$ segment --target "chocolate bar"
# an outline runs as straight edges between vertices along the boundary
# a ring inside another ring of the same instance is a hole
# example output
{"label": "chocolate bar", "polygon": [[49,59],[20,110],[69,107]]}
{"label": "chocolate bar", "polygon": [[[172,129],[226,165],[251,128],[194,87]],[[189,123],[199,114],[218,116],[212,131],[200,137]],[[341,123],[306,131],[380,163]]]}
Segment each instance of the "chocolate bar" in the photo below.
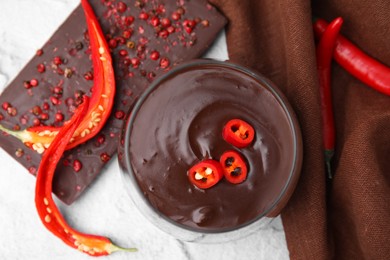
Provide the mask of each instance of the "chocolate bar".
{"label": "chocolate bar", "polygon": [[[155,78],[165,73],[178,63],[202,56],[226,23],[226,19],[212,6],[203,0],[183,0],[173,1],[151,0],[122,1],[108,0],[90,0],[104,32],[113,57],[117,91],[113,111],[103,130],[91,140],[65,153],[57,169],[53,185],[53,189],[58,198],[68,205],[74,202],[97,176],[105,165],[113,156],[117,150],[118,138],[124,117],[141,94]],[[0,112],[0,122],[4,127],[17,130],[39,125],[60,126],[70,117],[80,101],[82,94],[89,94],[93,83],[93,69],[90,55],[89,42],[83,10],[79,5],[73,12],[2,93],[0,99],[3,108]],[[27,147],[20,141],[13,137],[5,134],[0,134],[0,144],[2,148],[24,166],[32,175],[36,174],[41,155]]]}

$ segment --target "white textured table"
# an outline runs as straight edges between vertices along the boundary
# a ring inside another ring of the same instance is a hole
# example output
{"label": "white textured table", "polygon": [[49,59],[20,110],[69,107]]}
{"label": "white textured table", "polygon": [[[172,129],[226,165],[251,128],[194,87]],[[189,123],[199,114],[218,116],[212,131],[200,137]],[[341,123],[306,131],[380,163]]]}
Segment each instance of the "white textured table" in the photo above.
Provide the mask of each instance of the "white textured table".
{"label": "white textured table", "polygon": [[[200,244],[180,242],[159,230],[145,220],[132,204],[123,187],[118,165],[115,156],[98,178],[78,201],[71,206],[66,206],[58,202],[59,207],[71,225],[79,230],[107,236],[120,245],[125,246],[135,246],[140,250],[136,253],[115,253],[107,259],[160,259],[249,259],[288,259],[285,237],[280,218],[276,218],[268,228],[240,240],[221,244]],[[44,228],[39,219],[35,208],[34,199],[35,179],[20,165],[0,148],[0,259],[89,259],[91,258],[67,246]],[[79,0],[0,0],[0,90],[1,92],[65,19],[78,4]],[[206,56],[217,59],[227,59],[227,54],[224,34],[221,35]]]}

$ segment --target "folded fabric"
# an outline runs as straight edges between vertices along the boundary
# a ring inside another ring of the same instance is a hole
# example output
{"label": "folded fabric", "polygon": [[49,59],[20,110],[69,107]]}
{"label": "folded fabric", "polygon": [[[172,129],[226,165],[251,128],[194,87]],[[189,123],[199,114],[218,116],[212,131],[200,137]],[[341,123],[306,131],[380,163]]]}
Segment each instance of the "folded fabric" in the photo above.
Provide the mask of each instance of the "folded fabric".
{"label": "folded fabric", "polygon": [[358,1],[340,0],[319,1],[297,0],[255,0],[251,1],[211,0],[229,19],[227,38],[230,59],[257,70],[275,82],[288,98],[297,113],[303,133],[304,149],[304,158],[302,174],[296,190],[290,202],[282,213],[282,217],[291,259],[387,259],[390,255],[390,165],[390,97],[383,95],[364,85],[335,63],[333,63],[332,84],[337,136],[336,141],[336,152],[333,166],[335,174],[334,180],[327,182],[322,147],[322,133],[318,77],[316,69],[315,48],[312,26],[312,15],[324,18],[329,21],[339,16],[344,17],[344,25],[341,32],[368,54],[390,66],[389,32],[390,24],[388,17],[390,10],[389,1],[382,0]]}

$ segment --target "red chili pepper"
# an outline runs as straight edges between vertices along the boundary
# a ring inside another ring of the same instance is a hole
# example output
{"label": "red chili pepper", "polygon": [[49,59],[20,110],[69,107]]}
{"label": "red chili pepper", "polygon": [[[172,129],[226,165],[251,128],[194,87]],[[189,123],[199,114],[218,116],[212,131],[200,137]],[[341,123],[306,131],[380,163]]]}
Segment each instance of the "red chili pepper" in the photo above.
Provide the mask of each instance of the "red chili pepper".
{"label": "red chili pepper", "polygon": [[[92,89],[92,95],[87,114],[75,132],[66,148],[67,150],[85,142],[96,135],[102,128],[109,117],[113,105],[115,93],[115,80],[113,67],[109,49],[103,33],[90,5],[87,0],[82,0],[81,2],[85,12],[91,49],[91,53],[93,62],[94,78],[94,85]],[[9,134],[19,139],[25,144],[39,153],[43,153],[54,139],[60,128],[43,126],[37,127],[31,127],[21,131],[14,131],[7,129],[0,125],[0,129]]]}
{"label": "red chili pepper", "polygon": [[318,44],[316,52],[317,56],[317,68],[319,77],[320,89],[323,130],[323,137],[325,161],[327,167],[328,177],[332,179],[331,161],[334,154],[335,140],[335,131],[332,100],[331,85],[331,65],[333,53],[336,45],[336,40],[344,20],[340,17],[335,19],[334,19],[326,29]]}
{"label": "red chili pepper", "polygon": [[211,187],[218,183],[222,178],[223,176],[223,170],[219,162],[211,159],[206,159],[197,164],[190,168],[188,172],[188,177],[191,183],[192,183],[196,186],[201,189],[206,189]]}
{"label": "red chili pepper", "polygon": [[243,148],[247,146],[253,141],[255,133],[253,127],[246,122],[240,119],[233,119],[226,123],[226,124],[223,129],[222,134],[223,137],[225,141],[239,148]]}
{"label": "red chili pepper", "polygon": [[222,166],[224,170],[225,179],[234,184],[238,184],[243,182],[246,179],[248,170],[247,171],[247,166],[243,158],[238,152],[232,150],[224,153],[222,155],[220,159],[220,163]]}
{"label": "red chili pepper", "polygon": [[[369,56],[352,43],[347,39],[341,35],[338,35],[336,42],[336,47],[333,56],[338,63],[347,71],[367,85],[380,92],[387,95],[390,95],[390,68],[381,63],[377,60]],[[320,39],[329,24],[324,19],[316,19],[313,25],[316,38]]]}
{"label": "red chili pepper", "polygon": [[70,120],[68,124],[64,125],[53,140],[43,156],[38,170],[36,182],[35,201],[36,207],[41,220],[44,225],[48,230],[61,239],[68,245],[92,256],[97,256],[106,255],[119,250],[135,251],[137,249],[123,249],[113,244],[108,238],[99,236],[84,234],[75,230],[68,225],[58,209],[52,197],[52,182],[57,164],[64,152],[69,141],[74,134],[74,132],[86,115],[89,101],[87,97],[84,97],[84,101],[77,109],[75,113]]}

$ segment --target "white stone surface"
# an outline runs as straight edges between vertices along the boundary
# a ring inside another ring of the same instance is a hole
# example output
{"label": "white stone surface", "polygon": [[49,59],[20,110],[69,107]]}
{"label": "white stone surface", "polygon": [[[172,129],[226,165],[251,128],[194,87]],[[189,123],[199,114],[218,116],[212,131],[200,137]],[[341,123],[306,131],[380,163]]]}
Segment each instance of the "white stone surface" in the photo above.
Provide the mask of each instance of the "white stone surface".
{"label": "white stone surface", "polygon": [[[198,244],[181,242],[164,233],[145,220],[135,207],[131,203],[122,185],[118,164],[114,157],[100,176],[80,199],[71,206],[63,205],[60,201],[58,204],[65,217],[72,226],[82,231],[108,236],[116,243],[123,246],[134,246],[140,250],[136,253],[115,253],[106,259],[157,259],[161,260],[184,259],[289,259],[285,238],[280,218],[276,218],[269,227],[237,241],[218,244]],[[88,259],[91,258],[67,246],[44,228],[37,215],[34,202],[35,179],[20,165],[0,148],[0,259],[24,259]],[[0,93],[36,52],[78,4],[79,0],[0,0]],[[218,59],[228,59],[224,34],[222,33],[206,56]]]}

